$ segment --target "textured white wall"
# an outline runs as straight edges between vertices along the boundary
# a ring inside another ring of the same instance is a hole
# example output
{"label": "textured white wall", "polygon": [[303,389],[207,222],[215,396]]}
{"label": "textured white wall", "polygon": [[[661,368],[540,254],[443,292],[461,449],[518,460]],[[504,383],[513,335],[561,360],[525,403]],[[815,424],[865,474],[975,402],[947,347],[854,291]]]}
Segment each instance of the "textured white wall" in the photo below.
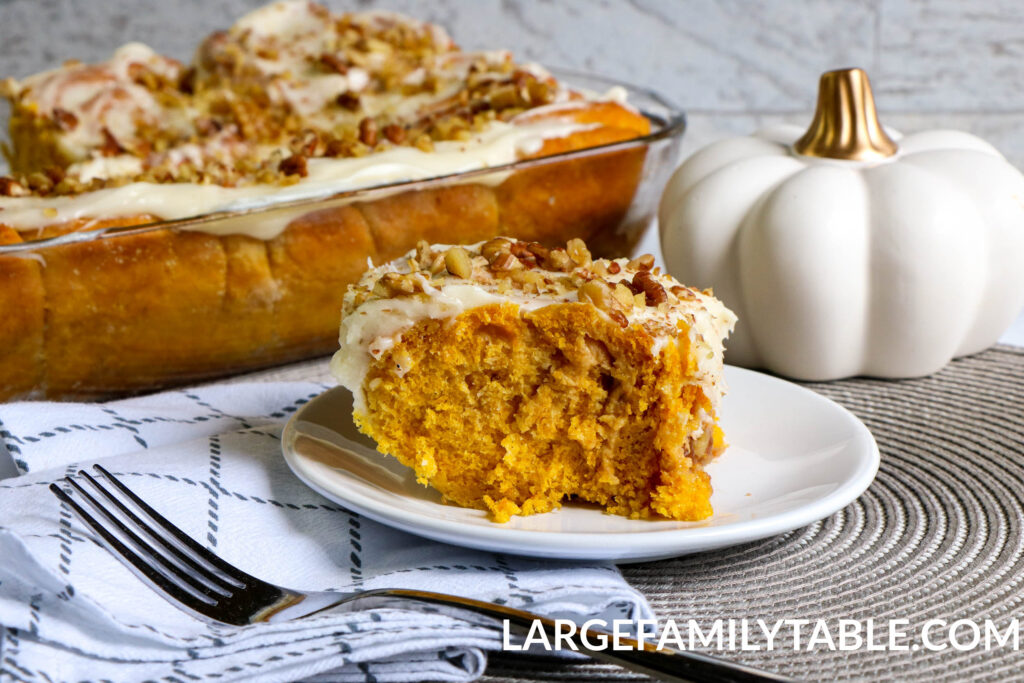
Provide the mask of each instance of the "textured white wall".
{"label": "textured white wall", "polygon": [[[817,0],[805,2],[754,0],[328,0],[332,9],[390,8],[442,23],[464,48],[507,47],[523,58],[600,73],[656,88],[687,110],[691,125],[685,148],[687,152],[718,137],[746,132],[778,121],[807,122],[813,105],[817,76],[826,69],[857,65],[869,70],[885,124],[905,131],[941,127],[966,129],[990,140],[1019,167],[1024,167],[1024,42],[1024,3],[1019,0]],[[22,76],[58,64],[63,58],[103,59],[117,44],[139,39],[172,56],[187,58],[199,38],[262,2],[237,0],[0,0],[0,75]]]}

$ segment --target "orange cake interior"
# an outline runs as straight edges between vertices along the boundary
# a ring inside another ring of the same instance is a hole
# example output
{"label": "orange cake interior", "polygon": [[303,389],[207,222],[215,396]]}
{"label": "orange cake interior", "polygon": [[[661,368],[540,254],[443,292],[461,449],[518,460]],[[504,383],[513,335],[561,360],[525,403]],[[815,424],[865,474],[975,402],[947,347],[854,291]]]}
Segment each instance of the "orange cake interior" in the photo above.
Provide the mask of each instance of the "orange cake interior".
{"label": "orange cake interior", "polygon": [[407,257],[368,272],[345,296],[340,349],[331,365],[340,381],[355,393],[355,423],[387,453],[415,470],[418,480],[439,490],[448,503],[488,510],[494,521],[549,511],[572,499],[600,505],[608,512],[638,518],[660,517],[692,521],[711,516],[711,482],[702,468],[725,448],[715,419],[722,391],[722,341],[735,322],[732,313],[708,293],[691,289],[652,268],[653,258],[593,260],[581,240],[572,240],[565,249],[548,249],[538,244],[500,238],[469,247],[420,246]]}

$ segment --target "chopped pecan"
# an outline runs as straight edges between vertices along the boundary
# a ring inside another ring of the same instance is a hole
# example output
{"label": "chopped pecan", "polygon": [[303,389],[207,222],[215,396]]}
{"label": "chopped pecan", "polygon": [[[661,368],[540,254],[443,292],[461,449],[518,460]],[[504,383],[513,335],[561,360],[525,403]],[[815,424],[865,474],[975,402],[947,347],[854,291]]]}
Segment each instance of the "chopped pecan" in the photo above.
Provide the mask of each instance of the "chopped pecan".
{"label": "chopped pecan", "polygon": [[668,297],[663,285],[656,280],[649,272],[643,270],[635,274],[633,280],[633,284],[639,288],[645,295],[647,306],[654,306],[668,301]]}
{"label": "chopped pecan", "polygon": [[0,176],[0,196],[16,197],[23,196],[30,194],[29,190],[9,176]]}
{"label": "chopped pecan", "polygon": [[194,94],[195,88],[195,83],[197,75],[197,71],[195,67],[191,67],[183,72],[178,84],[178,88],[182,93],[189,94]]}
{"label": "chopped pecan", "polygon": [[341,59],[337,55],[329,53],[324,53],[319,56],[318,61],[329,70],[343,75],[348,72],[348,65]]}
{"label": "chopped pecan", "polygon": [[602,310],[611,310],[613,298],[607,288],[599,281],[592,280],[581,285],[578,290],[578,297],[580,301],[590,302],[598,308]]}
{"label": "chopped pecan", "polygon": [[509,252],[503,252],[496,256],[494,260],[490,262],[491,269],[498,272],[509,271],[521,266],[519,259]]}
{"label": "chopped pecan", "polygon": [[394,124],[390,124],[384,127],[383,132],[384,136],[391,142],[395,144],[402,144],[406,138],[406,133],[405,128],[400,125]]}
{"label": "chopped pecan", "polygon": [[421,134],[414,140],[413,144],[422,151],[427,152],[432,152],[434,148],[433,142],[429,135],[425,134]]}
{"label": "chopped pecan", "polygon": [[359,123],[359,138],[361,142],[371,147],[377,145],[378,135],[378,127],[376,121],[369,117],[364,117]]}
{"label": "chopped pecan", "polygon": [[589,266],[591,262],[591,255],[584,241],[578,238],[575,238],[568,241],[566,250],[570,258],[577,266],[584,267]]}
{"label": "chopped pecan", "polygon": [[308,176],[307,164],[307,160],[305,156],[294,154],[280,161],[279,170],[283,175],[296,175],[302,177]]}
{"label": "chopped pecan", "polygon": [[345,91],[337,96],[335,102],[341,107],[350,111],[355,111],[359,109],[360,105],[360,100],[359,95],[350,91]]}
{"label": "chopped pecan", "polygon": [[30,189],[41,194],[47,194],[52,188],[54,184],[50,177],[43,173],[37,171],[30,174],[24,179]]}
{"label": "chopped pecan", "polygon": [[615,298],[627,309],[632,308],[635,302],[633,292],[627,287],[620,283],[614,285],[612,293]]}
{"label": "chopped pecan", "polygon": [[642,293],[642,289],[634,282],[630,280],[626,279],[622,279],[618,283],[630,290],[632,294],[636,295]]}
{"label": "chopped pecan", "polygon": [[523,286],[524,290],[531,291],[539,291],[541,287],[546,284],[545,280],[542,274],[533,270],[517,270],[512,272],[512,279]]}
{"label": "chopped pecan", "polygon": [[104,140],[103,144],[100,148],[100,153],[105,157],[115,156],[124,152],[125,150],[106,126],[102,127],[102,135]]}
{"label": "chopped pecan", "polygon": [[429,266],[435,256],[431,248],[430,243],[422,239],[417,242],[415,249],[416,258],[421,268],[425,268]]}
{"label": "chopped pecan", "polygon": [[606,313],[618,324],[623,327],[628,326],[628,320],[624,314],[621,302],[617,299],[604,281],[600,280],[592,280],[581,285],[578,291],[578,297],[581,302],[588,302]]}
{"label": "chopped pecan", "polygon": [[509,249],[512,254],[518,257],[531,253],[526,242],[522,241],[510,242]]}
{"label": "chopped pecan", "polygon": [[332,158],[354,156],[354,147],[356,143],[335,138],[328,141],[325,146],[324,152],[324,156]]}
{"label": "chopped pecan", "polygon": [[452,247],[445,252],[444,261],[448,272],[457,277],[464,279],[470,279],[472,276],[473,268],[471,260],[466,250],[460,247]]}
{"label": "chopped pecan", "polygon": [[550,250],[548,257],[544,260],[544,266],[549,269],[555,271],[567,272],[572,269],[573,264],[569,256],[564,249],[558,248]]}
{"label": "chopped pecan", "polygon": [[670,290],[679,300],[694,300],[696,297],[692,290],[684,286],[677,285],[672,287]]}
{"label": "chopped pecan", "polygon": [[51,181],[55,185],[61,182],[65,178],[66,174],[62,167],[50,165],[45,168],[43,172]]}
{"label": "chopped pecan", "polygon": [[293,154],[308,157],[315,157],[322,156],[326,150],[326,143],[320,133],[311,129],[306,129],[292,139],[290,146]]}
{"label": "chopped pecan", "polygon": [[536,259],[542,263],[546,262],[550,256],[551,250],[538,242],[527,242],[527,248],[536,258]]}
{"label": "chopped pecan", "polygon": [[432,276],[440,274],[444,270],[446,269],[445,258],[444,254],[437,253],[429,265],[429,271]]}
{"label": "chopped pecan", "polygon": [[633,259],[627,264],[627,268],[642,271],[649,271],[654,265],[654,256],[650,254],[643,254]]}
{"label": "chopped pecan", "polygon": [[397,273],[391,272],[382,275],[374,287],[374,294],[385,297],[392,297],[413,294],[422,290],[422,285],[418,278],[410,274],[405,275]]}
{"label": "chopped pecan", "polygon": [[528,248],[528,243],[521,241],[517,241],[510,244],[510,252],[526,267],[531,268],[537,266],[537,259],[533,252]]}
{"label": "chopped pecan", "polygon": [[54,120],[61,129],[61,130],[68,131],[74,130],[78,124],[78,118],[71,112],[65,109],[55,107],[53,110],[53,114]]}
{"label": "chopped pecan", "polygon": [[510,253],[512,244],[509,240],[502,238],[494,238],[482,244],[480,250],[481,255],[490,263],[499,255],[505,253]]}

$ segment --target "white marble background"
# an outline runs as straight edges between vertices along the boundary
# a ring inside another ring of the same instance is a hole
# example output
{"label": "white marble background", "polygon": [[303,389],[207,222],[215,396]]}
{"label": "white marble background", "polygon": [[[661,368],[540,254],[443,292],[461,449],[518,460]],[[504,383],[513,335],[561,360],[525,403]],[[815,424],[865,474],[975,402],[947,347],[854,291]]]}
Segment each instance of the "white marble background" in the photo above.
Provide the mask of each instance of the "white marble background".
{"label": "white marble background", "polygon": [[[963,128],[990,140],[1019,167],[1024,167],[1024,1],[1009,0],[617,0],[327,0],[334,9],[391,8],[444,24],[464,48],[507,47],[523,58],[615,76],[655,88],[681,105],[690,116],[686,152],[721,136],[743,133],[778,121],[807,122],[812,107],[818,74],[833,67],[860,66],[870,72],[884,124],[906,131],[939,127]],[[0,75],[22,76],[57,64],[66,57],[101,60],[117,45],[138,39],[171,56],[187,59],[200,36],[226,25],[261,0],[0,0]]]}

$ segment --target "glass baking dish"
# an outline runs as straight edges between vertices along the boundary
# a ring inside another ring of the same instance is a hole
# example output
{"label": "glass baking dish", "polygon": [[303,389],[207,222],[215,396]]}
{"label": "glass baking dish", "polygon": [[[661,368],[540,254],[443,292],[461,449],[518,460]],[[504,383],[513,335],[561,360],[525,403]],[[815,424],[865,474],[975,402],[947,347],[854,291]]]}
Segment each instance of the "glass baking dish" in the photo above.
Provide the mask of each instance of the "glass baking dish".
{"label": "glass baking dish", "polygon": [[[576,89],[597,92],[623,87],[629,103],[651,119],[651,133],[638,138],[444,176],[385,184],[185,218],[59,233],[22,231],[19,242],[5,244],[0,210],[0,343],[0,401],[18,398],[101,399],[189,383],[326,354],[336,347],[340,304],[347,285],[359,278],[369,259],[378,264],[404,254],[422,238],[435,243],[471,243],[502,234],[558,246],[575,237],[584,238],[596,255],[630,255],[654,217],[661,192],[677,161],[685,122],[683,114],[657,93],[603,78],[564,70],[552,70],[558,79]],[[269,226],[271,233],[288,226],[270,241],[248,236]]]}

